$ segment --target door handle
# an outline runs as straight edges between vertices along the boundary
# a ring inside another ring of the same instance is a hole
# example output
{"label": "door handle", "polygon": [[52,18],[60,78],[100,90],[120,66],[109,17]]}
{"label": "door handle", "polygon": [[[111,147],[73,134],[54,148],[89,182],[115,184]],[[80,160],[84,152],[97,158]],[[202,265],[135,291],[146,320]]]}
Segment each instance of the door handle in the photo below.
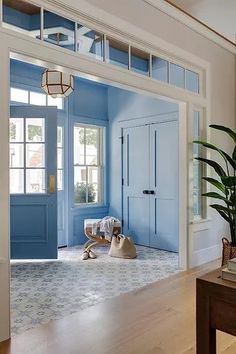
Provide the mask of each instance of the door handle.
{"label": "door handle", "polygon": [[145,194],[154,195],[155,193],[155,191],[153,190],[143,190],[143,194]]}
{"label": "door handle", "polygon": [[49,178],[49,184],[48,189],[49,193],[55,193],[56,191],[56,176],[54,175],[50,175]]}

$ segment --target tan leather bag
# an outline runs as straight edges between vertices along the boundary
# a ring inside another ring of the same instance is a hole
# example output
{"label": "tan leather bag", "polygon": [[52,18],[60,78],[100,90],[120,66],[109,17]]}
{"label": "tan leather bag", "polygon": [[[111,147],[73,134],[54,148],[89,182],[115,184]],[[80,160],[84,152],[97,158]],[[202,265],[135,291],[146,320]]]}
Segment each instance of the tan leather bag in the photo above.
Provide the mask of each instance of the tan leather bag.
{"label": "tan leather bag", "polygon": [[109,251],[108,254],[109,256],[114,257],[121,258],[132,259],[137,257],[136,249],[132,239],[121,234],[120,233],[117,237],[113,237],[111,242],[111,246]]}

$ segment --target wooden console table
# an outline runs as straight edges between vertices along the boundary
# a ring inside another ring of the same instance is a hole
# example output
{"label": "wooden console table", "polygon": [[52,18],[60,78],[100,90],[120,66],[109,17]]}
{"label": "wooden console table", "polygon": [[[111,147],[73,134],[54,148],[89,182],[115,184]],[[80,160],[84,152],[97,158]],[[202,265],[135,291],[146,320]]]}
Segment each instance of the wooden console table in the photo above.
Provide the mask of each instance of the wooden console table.
{"label": "wooden console table", "polygon": [[236,283],[230,281],[222,280],[221,275],[221,269],[217,269],[197,279],[197,284],[196,294],[197,298],[196,309],[197,349],[197,354],[216,354],[216,330],[219,330],[235,336],[236,334]]}

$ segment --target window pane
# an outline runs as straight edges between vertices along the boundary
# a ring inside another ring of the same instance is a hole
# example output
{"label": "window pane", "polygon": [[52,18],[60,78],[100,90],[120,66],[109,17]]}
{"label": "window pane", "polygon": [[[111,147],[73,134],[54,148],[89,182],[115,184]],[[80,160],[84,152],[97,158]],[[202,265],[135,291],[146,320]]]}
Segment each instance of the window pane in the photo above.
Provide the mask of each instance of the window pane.
{"label": "window pane", "polygon": [[155,79],[160,80],[158,81],[168,82],[168,61],[162,59],[154,56],[152,58],[152,77]]}
{"label": "window pane", "polygon": [[189,70],[186,70],[186,89],[193,92],[198,93],[199,93],[199,74],[196,73]]}
{"label": "window pane", "polygon": [[63,127],[57,127],[57,146],[59,147],[63,147]]}
{"label": "window pane", "polygon": [[26,144],[26,167],[35,167],[33,168],[44,167],[45,165],[45,149],[44,144],[40,144],[36,143],[38,144]]}
{"label": "window pane", "polygon": [[26,193],[44,193],[45,191],[45,170],[43,169],[26,169]]}
{"label": "window pane", "polygon": [[63,98],[58,97],[56,98],[51,97],[53,96],[48,95],[48,106],[57,106],[57,109],[63,109]]}
{"label": "window pane", "polygon": [[24,193],[24,173],[23,169],[10,169],[10,193]]}
{"label": "window pane", "polygon": [[74,162],[75,166],[77,164],[84,165],[85,163],[85,155],[84,157],[85,151],[84,152],[85,144],[85,129],[81,127],[77,126],[74,126]]}
{"label": "window pane", "polygon": [[30,104],[34,105],[45,106],[46,106],[46,95],[44,94],[30,91]]}
{"label": "window pane", "polygon": [[102,60],[103,58],[103,35],[100,33],[96,32],[96,31],[82,25],[78,24],[77,27],[77,50],[78,52],[83,54],[92,56],[98,60]]}
{"label": "window pane", "polygon": [[76,204],[79,203],[86,203],[87,201],[87,184],[86,179],[87,181],[87,176],[86,167],[80,167],[76,166],[74,169],[74,201]]}
{"label": "window pane", "polygon": [[24,145],[22,144],[10,144],[9,154],[9,163],[10,167],[15,167],[17,168],[24,167]]}
{"label": "window pane", "polygon": [[170,64],[170,83],[175,86],[177,86],[183,88],[185,87],[185,69],[182,67],[178,65],[171,63]]}
{"label": "window pane", "polygon": [[149,75],[149,64],[150,58],[149,54],[138,49],[132,47],[131,50],[131,70],[142,74],[145,75]]}
{"label": "window pane", "polygon": [[58,168],[57,173],[57,189],[60,190],[58,191],[63,190],[63,177],[64,173],[63,175],[63,170],[59,170]]}
{"label": "window pane", "polygon": [[62,169],[63,167],[63,150],[62,148],[58,148],[57,151],[58,155],[57,153],[57,165],[58,169]]}
{"label": "window pane", "polygon": [[23,119],[21,118],[10,118],[9,129],[9,138],[10,142],[23,142],[24,138],[24,130]]}
{"label": "window pane", "polygon": [[29,142],[44,142],[45,140],[45,129],[44,125],[45,121],[44,118],[27,118],[26,121],[26,141]]}
{"label": "window pane", "polygon": [[99,129],[87,128],[86,129],[86,165],[97,165],[98,163],[98,158],[99,140]]}
{"label": "window pane", "polygon": [[129,58],[128,49],[128,45],[118,41],[111,38],[107,38],[106,44],[107,54],[107,61],[112,64],[128,69]]}
{"label": "window pane", "polygon": [[96,167],[88,167],[88,203],[97,203],[99,199],[98,196],[99,174],[98,176],[98,172],[100,170]]}
{"label": "window pane", "polygon": [[75,24],[74,22],[70,20],[48,11],[44,10],[44,40],[52,44],[57,45],[70,50],[74,51],[75,49],[75,38],[74,34],[75,30]]}
{"label": "window pane", "polygon": [[40,8],[28,2],[20,0],[15,1],[9,0],[3,0],[3,25],[8,28],[35,38],[40,38]]}
{"label": "window pane", "polygon": [[10,91],[10,100],[13,101],[17,102],[22,103],[28,104],[28,100],[29,100],[28,96],[28,92],[29,91],[16,88],[11,88]]}

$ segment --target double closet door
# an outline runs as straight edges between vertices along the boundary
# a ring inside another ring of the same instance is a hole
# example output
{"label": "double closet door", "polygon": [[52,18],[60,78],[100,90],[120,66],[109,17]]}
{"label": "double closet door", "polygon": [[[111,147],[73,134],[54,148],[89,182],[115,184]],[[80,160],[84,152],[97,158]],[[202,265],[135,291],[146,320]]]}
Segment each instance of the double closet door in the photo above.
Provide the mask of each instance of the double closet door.
{"label": "double closet door", "polygon": [[125,234],[132,236],[136,244],[157,248],[170,251],[178,252],[178,188],[179,184],[178,175],[178,122],[175,121],[161,123],[125,128],[123,130],[123,230]]}

